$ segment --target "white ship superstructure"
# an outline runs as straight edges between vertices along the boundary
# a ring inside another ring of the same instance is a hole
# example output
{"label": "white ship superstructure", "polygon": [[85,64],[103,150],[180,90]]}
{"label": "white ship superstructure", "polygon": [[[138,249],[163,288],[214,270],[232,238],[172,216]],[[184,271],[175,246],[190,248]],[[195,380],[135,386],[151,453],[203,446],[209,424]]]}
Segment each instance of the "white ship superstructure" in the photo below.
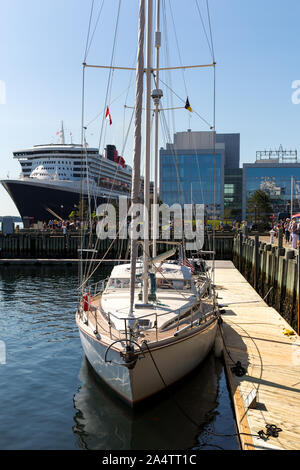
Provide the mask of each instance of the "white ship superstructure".
{"label": "white ship superstructure", "polygon": [[36,145],[31,148],[13,152],[14,158],[19,160],[22,170],[20,179],[35,178],[40,180],[65,181],[72,181],[77,182],[83,179],[88,179],[100,186],[111,188],[113,183],[113,191],[129,192],[131,183],[131,167],[127,165],[123,168],[121,164],[113,161],[100,155],[97,148],[84,148],[79,144],[50,144],[46,145]]}
{"label": "white ship superstructure", "polygon": [[60,143],[41,145],[35,145],[30,148],[14,151],[12,156],[18,160],[21,166],[21,173],[19,179],[15,180],[9,179],[1,181],[15,203],[22,217],[29,217],[35,221],[39,220],[44,221],[53,217],[53,211],[63,218],[67,218],[72,210],[78,205],[81,192],[92,195],[96,205],[109,200],[115,200],[120,196],[129,196],[131,187],[132,169],[117,152],[115,146],[108,144],[104,156],[100,155],[98,148],[72,143],[65,143],[63,127],[62,126]]}

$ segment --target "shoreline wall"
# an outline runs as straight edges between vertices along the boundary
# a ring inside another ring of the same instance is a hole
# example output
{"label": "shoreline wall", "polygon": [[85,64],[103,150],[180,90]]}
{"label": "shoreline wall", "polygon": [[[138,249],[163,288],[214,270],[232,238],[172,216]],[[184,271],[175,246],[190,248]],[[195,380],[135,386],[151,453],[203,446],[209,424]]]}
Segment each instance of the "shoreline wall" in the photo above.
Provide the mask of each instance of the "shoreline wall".
{"label": "shoreline wall", "polygon": [[299,290],[298,273],[298,254],[295,250],[260,242],[258,235],[251,239],[241,233],[234,237],[233,246],[233,263],[245,278],[256,290],[269,306],[274,307],[291,326],[297,331],[298,323],[298,294]]}

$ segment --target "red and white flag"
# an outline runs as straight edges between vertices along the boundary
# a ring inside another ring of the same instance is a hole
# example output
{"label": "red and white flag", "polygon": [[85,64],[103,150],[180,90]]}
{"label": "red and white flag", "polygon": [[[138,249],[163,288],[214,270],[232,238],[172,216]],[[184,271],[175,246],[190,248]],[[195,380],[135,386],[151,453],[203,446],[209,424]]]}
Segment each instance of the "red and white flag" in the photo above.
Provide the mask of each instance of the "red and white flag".
{"label": "red and white flag", "polygon": [[106,118],[109,122],[110,126],[112,123],[112,121],[108,106],[107,105],[106,112]]}

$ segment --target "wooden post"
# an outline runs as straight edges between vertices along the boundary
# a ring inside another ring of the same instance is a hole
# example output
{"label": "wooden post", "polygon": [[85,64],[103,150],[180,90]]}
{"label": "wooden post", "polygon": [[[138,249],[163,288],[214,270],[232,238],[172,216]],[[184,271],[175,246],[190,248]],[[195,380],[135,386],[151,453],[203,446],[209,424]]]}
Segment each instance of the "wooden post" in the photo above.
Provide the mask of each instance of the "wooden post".
{"label": "wooden post", "polygon": [[276,308],[276,293],[278,290],[278,281],[279,265],[279,261],[281,253],[283,246],[283,230],[281,227],[278,232],[278,241],[277,256],[275,261],[275,265],[273,283],[273,290],[272,295],[274,300],[273,304]]}
{"label": "wooden post", "polygon": [[239,235],[239,270],[241,273],[242,269],[242,253],[243,243],[243,239],[242,232],[240,232]]}
{"label": "wooden post", "polygon": [[255,235],[254,252],[254,261],[255,265],[254,266],[254,288],[257,289],[258,280],[259,266],[259,235]]}
{"label": "wooden post", "polygon": [[284,229],[280,228],[278,234],[278,249],[281,250],[279,249],[283,248],[283,230]]}

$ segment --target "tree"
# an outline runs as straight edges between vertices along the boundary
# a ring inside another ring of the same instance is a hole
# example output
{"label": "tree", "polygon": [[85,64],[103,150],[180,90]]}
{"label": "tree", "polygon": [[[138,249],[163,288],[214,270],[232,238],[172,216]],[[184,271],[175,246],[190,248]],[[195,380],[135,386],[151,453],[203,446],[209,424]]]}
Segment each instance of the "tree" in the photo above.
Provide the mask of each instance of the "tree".
{"label": "tree", "polygon": [[84,221],[87,218],[88,214],[88,204],[86,200],[82,199],[81,199],[77,207],[77,210],[73,210],[69,215],[69,218],[72,220],[76,218],[77,219],[81,219],[81,217]]}
{"label": "tree", "polygon": [[268,194],[262,190],[256,190],[252,196],[248,199],[247,204],[247,210],[248,218],[251,218],[253,222],[257,223],[262,222],[269,222],[269,216],[274,212],[272,207],[270,198]]}

